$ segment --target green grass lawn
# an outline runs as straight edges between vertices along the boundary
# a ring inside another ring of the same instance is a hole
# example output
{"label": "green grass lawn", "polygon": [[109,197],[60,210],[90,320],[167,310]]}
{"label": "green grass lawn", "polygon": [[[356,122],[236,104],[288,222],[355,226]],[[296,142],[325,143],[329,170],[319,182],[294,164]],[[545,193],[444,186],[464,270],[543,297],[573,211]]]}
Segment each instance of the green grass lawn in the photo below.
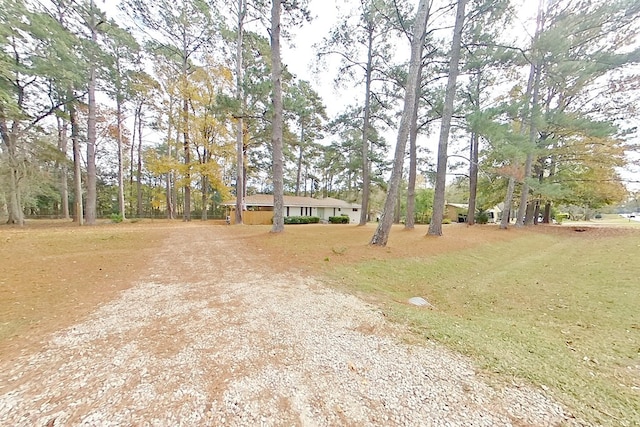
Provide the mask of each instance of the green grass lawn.
{"label": "green grass lawn", "polygon": [[[534,233],[520,236],[508,241],[494,242],[471,249],[423,258],[372,260],[336,267],[330,274],[341,285],[389,305],[391,315],[395,320],[408,323],[421,336],[441,342],[472,357],[483,370],[499,374],[493,378],[527,382],[542,388],[571,409],[576,417],[590,424],[615,425],[640,425],[640,235],[635,232],[595,233],[589,231],[575,234]],[[403,303],[412,296],[422,296],[435,306],[433,310],[418,308]]]}

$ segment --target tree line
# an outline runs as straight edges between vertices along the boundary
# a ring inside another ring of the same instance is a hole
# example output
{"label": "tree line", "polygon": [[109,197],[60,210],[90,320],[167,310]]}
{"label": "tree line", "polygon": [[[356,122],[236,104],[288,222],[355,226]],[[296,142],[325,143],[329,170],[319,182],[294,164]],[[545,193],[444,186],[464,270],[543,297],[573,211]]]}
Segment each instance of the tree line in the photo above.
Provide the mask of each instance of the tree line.
{"label": "tree line", "polygon": [[[635,0],[569,0],[539,3],[531,20],[518,13],[524,3],[513,0],[471,0],[445,1],[369,0],[350,3],[314,49],[319,70],[334,77],[336,86],[357,94],[336,117],[328,117],[324,100],[333,94],[319,94],[312,84],[290,73],[280,54],[281,41],[288,42],[297,28],[313,20],[308,0],[167,1],[121,0],[119,14],[110,17],[92,0],[3,0],[0,17],[0,199],[10,223],[23,224],[25,215],[50,215],[92,225],[99,216],[129,217],[155,215],[187,220],[219,213],[221,201],[236,198],[236,222],[242,223],[243,196],[260,192],[274,193],[274,231],[282,231],[282,194],[332,196],[362,203],[361,225],[380,212],[380,221],[371,243],[385,245],[391,224],[404,216],[407,229],[428,212],[431,234],[440,235],[448,174],[463,169],[468,189],[469,223],[473,225],[475,211],[503,203],[503,229],[514,216],[518,226],[551,219],[554,206],[577,205],[593,209],[623,200],[626,191],[616,171],[625,164],[635,130],[629,123],[636,114],[638,75],[633,71],[640,58],[637,36],[640,7]],[[438,134],[438,153],[425,152],[419,141]],[[384,137],[396,133],[395,148]]]}

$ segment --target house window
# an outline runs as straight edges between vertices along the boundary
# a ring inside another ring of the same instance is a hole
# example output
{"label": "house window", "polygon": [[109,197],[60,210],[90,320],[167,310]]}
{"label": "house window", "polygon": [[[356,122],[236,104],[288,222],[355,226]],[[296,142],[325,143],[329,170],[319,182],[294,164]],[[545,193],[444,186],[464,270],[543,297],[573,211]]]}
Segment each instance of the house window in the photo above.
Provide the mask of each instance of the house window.
{"label": "house window", "polygon": [[352,212],[358,212],[358,209],[356,208],[351,209],[354,211]]}
{"label": "house window", "polygon": [[287,206],[286,209],[286,216],[289,217],[290,207]]}
{"label": "house window", "polygon": [[301,207],[300,210],[300,216],[303,216],[304,215],[303,210],[305,208]]}

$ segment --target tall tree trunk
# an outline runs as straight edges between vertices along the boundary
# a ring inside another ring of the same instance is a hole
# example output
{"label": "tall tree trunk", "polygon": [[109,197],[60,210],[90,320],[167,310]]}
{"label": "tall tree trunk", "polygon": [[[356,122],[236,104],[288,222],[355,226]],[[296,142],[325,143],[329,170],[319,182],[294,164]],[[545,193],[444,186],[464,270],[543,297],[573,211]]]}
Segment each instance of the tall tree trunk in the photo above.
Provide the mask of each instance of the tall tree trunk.
{"label": "tall tree trunk", "polygon": [[428,234],[438,236],[442,235],[442,222],[444,213],[447,160],[448,141],[453,113],[454,101],[456,93],[456,83],[459,72],[458,63],[459,65],[461,46],[461,39],[465,15],[466,0],[458,0],[456,20],[454,28],[448,79],[442,117],[438,149],[438,157],[432,219],[428,230]]}
{"label": "tall tree trunk", "polygon": [[247,162],[248,145],[245,140],[245,142],[243,142],[243,171],[242,169],[243,177],[243,185],[242,190],[243,200],[243,204],[242,208],[244,209],[245,208],[244,203],[244,197],[246,196],[247,192],[247,173],[248,175]]}
{"label": "tall tree trunk", "polygon": [[282,89],[282,67],[280,41],[281,25],[280,21],[281,15],[281,0],[272,0],[271,27],[272,69],[272,83],[273,85],[272,102],[274,110],[272,125],[272,157],[273,179],[274,203],[274,212],[272,233],[279,233],[284,231],[284,220],[283,203],[284,193],[283,170],[284,166],[283,149],[283,112]]}
{"label": "tall tree trunk", "polygon": [[[21,130],[19,120],[14,118],[10,127],[8,123],[6,112],[3,106],[5,102],[0,102],[0,134],[7,153],[9,172],[10,176],[9,181],[8,215],[7,224],[13,224],[24,225],[24,209],[21,198],[20,189],[20,180],[23,161],[19,160],[19,155],[18,150],[24,148],[18,146],[21,140],[20,136]],[[19,72],[15,71],[15,78],[12,82],[17,93],[17,106],[19,110],[22,110],[24,103],[24,87],[20,81],[20,77]],[[15,45],[13,46],[15,62],[16,66],[20,64],[19,55]],[[1,146],[0,147],[0,154],[2,153]]]}
{"label": "tall tree trunk", "polygon": [[478,161],[479,135],[474,131],[471,136],[470,150],[469,185],[469,198],[467,220],[468,225],[475,225],[475,218],[477,194],[478,174]]}
{"label": "tall tree trunk", "polygon": [[528,199],[530,190],[528,181],[531,177],[532,173],[532,168],[534,160],[537,132],[535,121],[536,121],[538,105],[540,80],[540,71],[538,66],[534,66],[535,82],[533,92],[530,116],[529,135],[529,144],[528,151],[525,163],[524,177],[521,191],[519,207],[516,222],[516,227],[521,227],[528,223],[532,223],[532,217],[527,214]]}
{"label": "tall tree trunk", "polygon": [[508,182],[507,190],[505,198],[501,221],[499,229],[507,229],[510,221],[513,200],[513,196],[515,188],[515,177],[510,176]]}
{"label": "tall tree trunk", "polygon": [[[300,197],[300,189],[302,177],[303,150],[304,136],[304,123],[301,123],[301,131],[299,149],[297,164],[296,188],[295,195]],[[305,197],[306,195],[306,180],[305,182]]]}
{"label": "tall tree trunk", "polygon": [[370,101],[371,99],[371,88],[373,56],[373,23],[369,21],[368,36],[368,51],[365,86],[365,96],[364,115],[362,137],[362,162],[363,166],[362,173],[362,199],[361,214],[359,224],[361,226],[366,225],[368,220],[369,214],[370,179],[369,142],[371,111]]}
{"label": "tall tree trunk", "polygon": [[536,200],[534,204],[532,206],[533,214],[532,212],[533,223],[537,225],[538,223],[538,219],[540,212],[540,200]]}
{"label": "tall tree trunk", "polygon": [[[549,200],[545,205],[544,210],[543,223],[547,224],[551,224],[551,209],[552,205]],[[549,177],[547,178],[552,181],[556,173],[556,169],[557,163],[555,154],[550,157]],[[552,152],[555,152],[557,148],[557,143],[554,142]]]}
{"label": "tall tree trunk", "polygon": [[536,32],[534,36],[534,63],[531,63],[530,76],[530,82],[532,75],[534,81],[532,90],[532,94],[529,112],[529,143],[525,166],[524,178],[520,198],[520,203],[516,220],[516,227],[521,227],[525,225],[527,209],[527,202],[529,194],[529,185],[528,181],[531,177],[537,136],[536,122],[537,114],[539,107],[539,93],[541,77],[541,69],[542,65],[539,53],[535,47],[536,42],[539,38],[542,31],[543,21],[543,0],[539,0],[538,13],[536,27]]}
{"label": "tall tree trunk", "polygon": [[189,111],[189,101],[185,98],[183,101],[183,138],[184,160],[186,168],[185,174],[184,197],[184,204],[183,221],[191,221],[191,182],[190,165],[191,161],[190,144],[190,140],[188,132],[189,118],[188,119]]}
{"label": "tall tree trunk", "polygon": [[386,246],[393,221],[393,213],[401,180],[406,144],[411,125],[417,92],[416,87],[421,79],[420,73],[423,48],[429,11],[430,0],[420,0],[418,7],[414,24],[413,35],[411,43],[411,55],[403,110],[398,133],[392,173],[381,218],[370,243],[371,245]]}
{"label": "tall tree trunk", "polygon": [[[95,96],[97,72],[94,61],[91,61],[89,73],[88,94],[88,111],[87,134],[87,189],[85,219],[87,225],[95,225],[97,216],[97,181],[96,158],[96,143],[97,139],[96,130],[96,100]],[[94,2],[92,0],[90,4],[91,21],[90,26],[92,45],[95,47],[97,43],[97,25],[95,18]]]}
{"label": "tall tree trunk", "polygon": [[[510,222],[513,205],[513,200],[516,182],[516,177],[512,174],[516,171],[511,171],[511,175],[509,177],[507,192],[505,196],[503,216],[500,226],[500,229],[507,229]],[[535,77],[534,67],[532,66],[530,69],[525,96],[525,105],[520,118],[520,134],[524,135],[526,131],[526,127],[525,124],[529,115],[530,101],[533,89]],[[515,161],[514,161],[511,166],[515,166]],[[516,216],[516,225],[518,220]],[[505,212],[508,214],[505,216]]]}
{"label": "tall tree trunk", "polygon": [[179,214],[178,194],[179,192],[177,187],[176,176],[176,171],[172,171],[170,174],[170,185],[172,190],[171,197],[173,210],[172,213],[172,219],[177,219]]}
{"label": "tall tree trunk", "polygon": [[138,218],[142,217],[144,213],[143,210],[142,187],[142,147],[143,138],[142,137],[142,116],[138,121],[138,127],[137,162],[136,178],[137,200],[137,214]]}
{"label": "tall tree trunk", "polygon": [[[395,204],[394,215],[394,224],[399,224],[401,220],[401,208],[402,194],[402,190],[399,186],[397,194],[397,199]],[[402,178],[401,176],[400,182],[402,182]]]}
{"label": "tall tree trunk", "polygon": [[82,162],[80,150],[79,131],[79,126],[75,106],[72,102],[69,106],[69,115],[71,127],[71,136],[73,153],[74,173],[74,196],[75,201],[74,208],[75,222],[76,220],[81,227],[84,223],[82,185]]}
{"label": "tall tree trunk", "polygon": [[[470,182],[469,187],[469,198],[467,220],[468,225],[475,225],[475,214],[477,207],[477,192],[479,159],[478,155],[479,147],[479,136],[477,132],[472,132],[470,145],[469,170],[469,178]],[[473,101],[477,109],[480,110],[480,88],[482,75],[482,71],[480,69],[476,76],[475,98]]]}
{"label": "tall tree trunk", "polygon": [[[184,198],[184,204],[183,221],[191,221],[191,152],[189,130],[189,98],[187,94],[188,78],[188,68],[189,68],[187,52],[189,46],[186,31],[183,30],[182,38],[183,44],[182,49],[183,59],[181,72],[182,72],[183,95],[182,102],[182,122],[183,144],[184,153],[185,173]],[[188,17],[183,16],[186,20]]]}
{"label": "tall tree trunk", "polygon": [[61,205],[61,218],[70,219],[69,202],[68,177],[67,155],[68,143],[68,128],[67,121],[63,118],[59,117],[57,118],[58,124],[58,148],[63,157],[63,161],[58,163],[59,173],[58,180],[59,178]]}
{"label": "tall tree trunk", "polygon": [[[418,132],[417,121],[421,90],[421,84],[420,80],[416,86],[416,96],[412,114],[411,125],[409,139],[409,145],[410,161],[408,183],[405,229],[415,229],[415,189],[417,174],[417,138]],[[422,73],[422,62],[419,74],[420,76]]]}
{"label": "tall tree trunk", "polygon": [[244,33],[244,21],[246,14],[246,0],[238,0],[238,28],[236,50],[236,98],[241,108],[239,116],[237,120],[236,139],[236,197],[235,224],[243,224],[243,215],[244,205],[245,188],[244,147],[244,123],[243,116],[244,112],[243,79],[243,52],[242,52]]}
{"label": "tall tree trunk", "polygon": [[10,130],[1,103],[0,105],[0,132],[2,139],[2,143],[6,150],[9,166],[9,196],[7,202],[8,217],[7,224],[13,224],[24,225],[24,215],[19,193],[19,170],[17,156],[17,143],[19,128],[15,120]]}
{"label": "tall tree trunk", "polygon": [[[21,200],[19,168],[12,165],[10,172],[10,196],[8,202],[9,217],[7,223],[10,224],[15,224],[20,226],[24,226],[24,213],[22,207],[22,202]],[[14,159],[11,158],[12,164]]]}
{"label": "tall tree trunk", "polygon": [[205,222],[208,218],[208,211],[207,213],[208,205],[208,184],[209,186],[208,180],[206,176],[202,176],[201,181],[202,188],[202,192],[201,203],[202,201],[201,220]]}
{"label": "tall tree trunk", "polygon": [[135,151],[137,136],[138,120],[141,120],[142,103],[136,105],[134,116],[134,119],[132,131],[132,142],[130,148],[130,154],[129,187],[129,211],[133,216],[135,211],[133,206],[134,194],[134,186],[135,168],[134,170],[135,161],[134,163],[136,149]]}
{"label": "tall tree trunk", "polygon": [[117,97],[117,133],[118,167],[118,202],[119,212],[123,220],[126,219],[125,192],[124,183],[124,160],[122,122],[122,101],[119,95]]}
{"label": "tall tree trunk", "polygon": [[[173,201],[172,192],[172,178],[171,180],[172,173],[170,170],[165,176],[165,193],[166,197],[165,199],[167,208],[166,209],[166,213],[167,219],[175,219],[174,205]],[[168,120],[167,138],[168,156],[170,159],[172,156],[172,136],[173,130],[172,125],[172,121]],[[169,102],[170,102],[170,115],[172,111],[172,97]]]}

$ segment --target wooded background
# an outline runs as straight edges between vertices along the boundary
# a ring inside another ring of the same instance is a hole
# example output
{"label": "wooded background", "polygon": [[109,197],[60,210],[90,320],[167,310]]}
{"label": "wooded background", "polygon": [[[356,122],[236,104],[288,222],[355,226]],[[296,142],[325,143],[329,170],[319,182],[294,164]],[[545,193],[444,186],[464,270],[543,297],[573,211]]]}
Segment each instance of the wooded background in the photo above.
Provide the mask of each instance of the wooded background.
{"label": "wooded background", "polygon": [[[539,1],[537,16],[522,16],[522,2],[505,0],[434,1],[374,0],[349,2],[321,43],[305,47],[317,54],[319,72],[331,74],[339,88],[360,94],[333,118],[327,115],[325,102],[336,94],[320,92],[313,84],[279,68],[279,28],[286,43],[298,26],[312,25],[313,1],[122,0],[119,15],[109,16],[93,0],[0,0],[0,210],[10,223],[23,224],[25,216],[68,218],[91,225],[100,217],[222,217],[220,202],[246,194],[274,193],[334,197],[363,204],[362,224],[378,213],[412,227],[415,219],[434,218],[430,232],[440,235],[438,215],[447,197],[469,203],[471,213],[504,203],[522,225],[552,218],[556,207],[579,207],[587,218],[597,209],[630,197],[617,171],[629,163],[625,153],[636,151],[634,123],[637,119],[640,4],[635,0]],[[439,153],[428,152],[419,141],[439,134]],[[274,101],[277,87],[282,88],[282,112]],[[282,156],[275,134],[282,125]],[[398,134],[395,146],[383,136]],[[281,173],[271,168],[282,160]],[[400,54],[412,50],[412,61]]]}

